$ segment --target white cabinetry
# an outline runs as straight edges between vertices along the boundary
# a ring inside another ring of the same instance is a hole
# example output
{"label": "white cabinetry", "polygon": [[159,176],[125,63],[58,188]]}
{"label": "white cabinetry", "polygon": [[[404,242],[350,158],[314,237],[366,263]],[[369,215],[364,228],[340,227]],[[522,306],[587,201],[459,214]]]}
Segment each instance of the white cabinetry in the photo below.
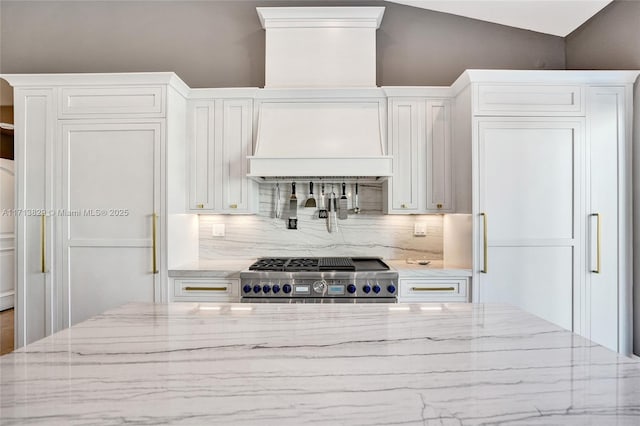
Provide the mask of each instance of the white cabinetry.
{"label": "white cabinetry", "polygon": [[449,99],[402,98],[390,97],[389,102],[389,133],[390,153],[393,157],[393,176],[386,185],[385,212],[391,214],[443,213],[453,211],[452,193],[451,146],[451,104]]}
{"label": "white cabinetry", "polygon": [[190,184],[189,185],[189,210],[194,213],[244,214],[257,212],[257,186],[251,179],[247,178],[248,168],[247,156],[252,155],[253,145],[253,123],[253,99],[217,99],[215,100],[193,100],[188,102],[188,135]]}
{"label": "white cabinetry", "polygon": [[[166,301],[166,243],[167,189],[166,184],[167,117],[171,108],[170,96],[179,106],[177,99],[184,96],[186,86],[171,73],[146,74],[36,75],[3,75],[14,86],[17,187],[16,208],[28,213],[17,216],[16,230],[19,237],[17,263],[16,344],[20,347],[63,328],[130,301]],[[174,107],[182,114],[185,108]]]}
{"label": "white cabinetry", "polygon": [[465,277],[429,278],[401,278],[399,280],[399,302],[469,302],[469,279]]}
{"label": "white cabinetry", "polygon": [[578,212],[581,206],[580,188],[583,148],[583,120],[533,119],[483,118],[477,120],[476,160],[477,174],[478,242],[475,262],[480,268],[477,283],[476,301],[510,303],[566,328],[572,329],[573,287],[579,280],[580,219]]}
{"label": "white cabinetry", "polygon": [[183,278],[177,277],[172,279],[173,297],[173,301],[210,302],[239,302],[239,293],[240,280],[231,278],[230,279],[214,278]]}
{"label": "white cabinetry", "polygon": [[[472,144],[471,148],[473,233],[473,301],[510,303],[622,353],[631,351],[631,143],[632,88],[638,72],[542,72],[470,71],[464,74],[471,90],[460,86],[456,103],[470,106],[471,112],[456,110],[456,122],[471,124]],[[468,130],[455,130],[462,136]]]}
{"label": "white cabinetry", "polygon": [[58,271],[63,293],[63,326],[72,325],[104,311],[131,301],[151,302],[161,300],[158,273],[160,267],[158,245],[164,215],[160,215],[162,195],[161,165],[163,120],[130,121],[90,120],[60,121],[59,149],[62,155],[60,173],[60,190],[62,213],[53,218],[59,226],[58,250],[61,266]]}

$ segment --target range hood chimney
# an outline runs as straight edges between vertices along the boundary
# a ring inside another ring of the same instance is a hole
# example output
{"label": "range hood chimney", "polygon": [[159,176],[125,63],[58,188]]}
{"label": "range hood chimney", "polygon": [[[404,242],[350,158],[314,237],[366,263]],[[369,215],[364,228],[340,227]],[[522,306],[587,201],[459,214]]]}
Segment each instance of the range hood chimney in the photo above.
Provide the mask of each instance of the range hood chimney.
{"label": "range hood chimney", "polygon": [[376,31],[380,24],[385,7],[284,7],[280,8],[256,8],[266,35],[265,89],[261,91],[256,106],[258,117],[257,138],[254,156],[249,157],[250,176],[258,178],[281,177],[377,177],[391,176],[393,159],[386,155],[386,98],[382,89],[376,88]]}

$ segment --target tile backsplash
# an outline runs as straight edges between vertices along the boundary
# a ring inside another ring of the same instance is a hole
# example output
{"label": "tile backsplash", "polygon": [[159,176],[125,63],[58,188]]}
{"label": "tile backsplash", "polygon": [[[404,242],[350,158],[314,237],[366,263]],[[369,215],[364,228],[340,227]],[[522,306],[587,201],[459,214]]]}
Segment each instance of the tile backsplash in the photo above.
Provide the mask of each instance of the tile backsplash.
{"label": "tile backsplash", "polygon": [[[297,191],[298,205],[298,230],[287,230],[290,184],[280,183],[281,201],[281,218],[275,218],[275,184],[262,183],[260,187],[260,209],[258,215],[200,215],[199,220],[199,242],[200,260],[284,256],[378,256],[388,259],[400,259],[418,257],[441,260],[443,256],[443,217],[439,215],[382,215],[382,184],[359,184],[360,215],[350,214],[347,220],[338,220],[338,231],[333,233],[328,233],[325,219],[318,219],[317,209],[303,208],[308,192],[308,185],[298,185]],[[414,226],[418,222],[426,223],[427,236],[417,237],[413,236]],[[213,224],[225,223],[225,237],[212,237]],[[335,192],[339,195],[339,185],[335,185]],[[349,208],[352,208],[352,198],[349,196]],[[348,185],[348,192],[354,189]]]}

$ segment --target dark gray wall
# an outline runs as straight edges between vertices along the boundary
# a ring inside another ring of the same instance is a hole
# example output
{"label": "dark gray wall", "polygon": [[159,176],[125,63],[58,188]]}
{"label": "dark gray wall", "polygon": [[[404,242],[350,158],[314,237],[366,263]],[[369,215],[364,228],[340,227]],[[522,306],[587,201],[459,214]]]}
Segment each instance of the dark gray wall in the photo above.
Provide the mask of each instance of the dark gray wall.
{"label": "dark gray wall", "polygon": [[21,1],[1,0],[0,71],[6,73],[174,71],[192,87],[264,86],[264,34],[255,10],[255,6],[366,5],[385,5],[387,9],[378,34],[378,85],[449,85],[465,68],[564,69],[564,39],[456,16],[379,1],[124,1]]}
{"label": "dark gray wall", "polygon": [[617,0],[609,5],[572,33],[566,39],[566,63],[567,69],[640,69],[640,1],[634,0]]}

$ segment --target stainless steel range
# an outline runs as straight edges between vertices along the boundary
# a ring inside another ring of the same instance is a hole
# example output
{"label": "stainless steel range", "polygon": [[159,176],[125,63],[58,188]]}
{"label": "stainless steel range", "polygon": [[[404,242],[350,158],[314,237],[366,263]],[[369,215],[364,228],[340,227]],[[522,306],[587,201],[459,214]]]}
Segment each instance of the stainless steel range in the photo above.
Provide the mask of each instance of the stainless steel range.
{"label": "stainless steel range", "polygon": [[397,303],[398,274],[379,258],[363,257],[321,257],[319,258],[260,258],[246,270],[240,273],[242,294],[241,302],[261,303],[371,303],[376,302]]}

